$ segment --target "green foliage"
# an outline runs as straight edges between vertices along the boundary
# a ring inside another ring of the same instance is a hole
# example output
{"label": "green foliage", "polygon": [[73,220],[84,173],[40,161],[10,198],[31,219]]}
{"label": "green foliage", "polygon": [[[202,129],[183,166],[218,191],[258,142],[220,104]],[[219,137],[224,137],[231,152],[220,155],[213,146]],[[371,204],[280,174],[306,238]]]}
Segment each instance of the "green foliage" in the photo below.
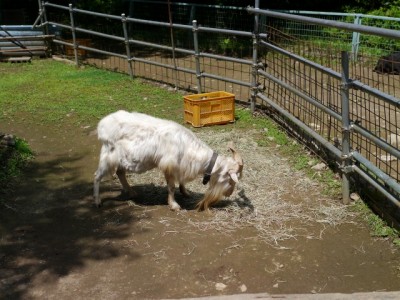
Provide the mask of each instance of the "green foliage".
{"label": "green foliage", "polygon": [[123,11],[119,11],[122,6],[124,1],[120,0],[79,0],[81,1],[76,1],[76,6],[81,9],[89,10],[97,12],[120,15]]}
{"label": "green foliage", "polygon": [[[400,41],[395,39],[390,39],[383,37],[377,36],[363,35],[362,38],[361,45],[365,45],[372,48],[378,46],[384,50],[391,51],[400,49]],[[398,3],[391,6],[392,5],[386,5],[378,9],[368,12],[370,15],[390,17],[400,18],[400,1],[394,1]],[[386,20],[365,18],[363,21],[363,25],[371,26],[381,28],[399,30],[400,28],[399,21],[395,20]]]}
{"label": "green foliage", "polygon": [[378,237],[384,238],[388,238],[392,240],[393,244],[400,247],[400,232],[394,228],[391,227],[383,220],[377,215],[373,213],[369,207],[362,201],[358,201],[354,204],[353,208],[356,212],[360,213],[361,217],[366,221],[371,231],[371,235]]}
{"label": "green foliage", "polygon": [[21,174],[22,170],[26,165],[29,160],[33,158],[33,153],[30,148],[28,144],[25,140],[19,138],[15,138],[15,145],[7,147],[0,147],[0,193],[5,192],[14,182]]}

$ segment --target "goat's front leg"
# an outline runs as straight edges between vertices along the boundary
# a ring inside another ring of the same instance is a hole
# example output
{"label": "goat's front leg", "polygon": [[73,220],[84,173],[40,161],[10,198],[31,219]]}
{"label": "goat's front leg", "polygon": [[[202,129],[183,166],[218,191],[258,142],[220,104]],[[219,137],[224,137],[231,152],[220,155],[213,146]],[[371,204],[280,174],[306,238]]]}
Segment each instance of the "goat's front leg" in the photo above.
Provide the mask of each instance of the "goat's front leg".
{"label": "goat's front leg", "polygon": [[168,196],[168,204],[171,210],[175,211],[179,211],[181,209],[180,205],[176,202],[174,197],[175,187],[175,180],[173,175],[169,174],[165,174],[166,182],[167,180]]}
{"label": "goat's front leg", "polygon": [[130,198],[135,196],[136,194],[132,188],[129,184],[126,178],[126,171],[123,169],[122,168],[118,168],[116,172],[116,173],[123,188],[123,190]]}
{"label": "goat's front leg", "polygon": [[100,190],[100,182],[107,172],[107,166],[105,162],[105,160],[100,160],[98,168],[95,173],[94,180],[94,198],[95,204],[97,207],[101,207],[102,203],[101,202],[99,188]]}
{"label": "goat's front leg", "polygon": [[102,177],[102,173],[101,175],[99,171],[100,170],[96,171],[94,181],[94,197],[95,205],[98,207],[102,206],[101,205],[100,194],[99,196],[100,182]]}

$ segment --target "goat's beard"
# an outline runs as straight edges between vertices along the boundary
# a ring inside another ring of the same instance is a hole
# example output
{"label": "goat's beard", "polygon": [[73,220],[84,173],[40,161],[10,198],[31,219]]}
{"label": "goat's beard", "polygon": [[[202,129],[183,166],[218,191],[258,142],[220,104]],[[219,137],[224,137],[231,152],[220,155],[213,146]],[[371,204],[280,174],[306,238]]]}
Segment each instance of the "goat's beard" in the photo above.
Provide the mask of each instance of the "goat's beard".
{"label": "goat's beard", "polygon": [[[208,210],[210,206],[211,206],[220,200],[225,196],[228,197],[233,193],[234,187],[235,186],[232,186],[227,183],[222,184],[220,183],[212,184],[212,181],[209,188],[206,192],[203,199],[196,205],[197,210],[200,211],[204,210]],[[225,186],[228,185],[230,186]]]}

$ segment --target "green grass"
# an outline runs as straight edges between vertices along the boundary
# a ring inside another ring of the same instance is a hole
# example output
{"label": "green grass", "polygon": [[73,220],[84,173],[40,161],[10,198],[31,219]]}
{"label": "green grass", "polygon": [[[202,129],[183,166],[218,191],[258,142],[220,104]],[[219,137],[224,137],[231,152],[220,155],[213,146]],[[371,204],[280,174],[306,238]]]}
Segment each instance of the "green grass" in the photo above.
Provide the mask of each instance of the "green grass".
{"label": "green grass", "polygon": [[11,188],[22,174],[24,167],[28,164],[29,160],[33,158],[33,153],[30,148],[28,144],[25,140],[19,138],[15,138],[15,145],[6,147],[0,147],[0,193],[4,193]]}
{"label": "green grass", "polygon": [[366,221],[370,229],[373,236],[383,238],[387,238],[391,240],[395,246],[400,247],[400,231],[397,230],[389,225],[377,215],[373,213],[369,207],[365,203],[361,201],[356,201],[353,207],[354,211],[358,212],[362,218]]}
{"label": "green grass", "polygon": [[94,125],[102,116],[119,109],[149,113],[161,117],[166,117],[177,120],[182,116],[182,106],[181,95],[149,85],[142,84],[142,79],[131,80],[127,75],[86,67],[76,68],[75,66],[49,60],[33,60],[31,64],[18,65],[14,64],[1,64],[0,69],[2,76],[0,83],[0,109],[3,113],[0,118],[9,118],[28,113],[34,122],[47,123],[57,121],[57,124],[61,124],[63,120],[68,119],[76,123],[90,123]]}

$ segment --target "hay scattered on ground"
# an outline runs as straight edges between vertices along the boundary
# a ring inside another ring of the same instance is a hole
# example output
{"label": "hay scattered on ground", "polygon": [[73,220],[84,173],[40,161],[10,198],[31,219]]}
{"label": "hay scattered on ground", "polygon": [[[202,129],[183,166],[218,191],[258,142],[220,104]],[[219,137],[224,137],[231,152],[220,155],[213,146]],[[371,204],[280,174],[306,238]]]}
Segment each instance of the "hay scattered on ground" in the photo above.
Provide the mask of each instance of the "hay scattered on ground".
{"label": "hay scattered on ground", "polygon": [[[342,205],[338,199],[327,198],[321,194],[322,188],[316,181],[309,178],[302,172],[294,170],[286,159],[275,153],[273,148],[261,147],[255,142],[256,131],[228,130],[216,130],[204,129],[196,133],[198,137],[204,141],[221,155],[231,155],[227,148],[227,143],[232,140],[244,159],[244,170],[243,177],[235,192],[229,199],[225,200],[205,218],[191,218],[183,212],[179,214],[178,219],[186,222],[188,226],[200,231],[217,230],[226,234],[232,234],[235,230],[245,227],[254,227],[258,235],[254,238],[265,240],[263,241],[279,248],[282,241],[302,236],[308,238],[322,238],[323,230],[316,233],[311,228],[318,223],[323,225],[318,227],[335,226],[344,222],[349,222],[351,214],[346,206]],[[165,186],[165,181],[162,174],[155,170],[141,175],[133,175],[132,181],[134,185],[147,185],[151,183],[155,186]],[[187,185],[188,190],[194,192],[194,198],[190,201],[199,201],[206,188],[202,184],[200,178]]]}

